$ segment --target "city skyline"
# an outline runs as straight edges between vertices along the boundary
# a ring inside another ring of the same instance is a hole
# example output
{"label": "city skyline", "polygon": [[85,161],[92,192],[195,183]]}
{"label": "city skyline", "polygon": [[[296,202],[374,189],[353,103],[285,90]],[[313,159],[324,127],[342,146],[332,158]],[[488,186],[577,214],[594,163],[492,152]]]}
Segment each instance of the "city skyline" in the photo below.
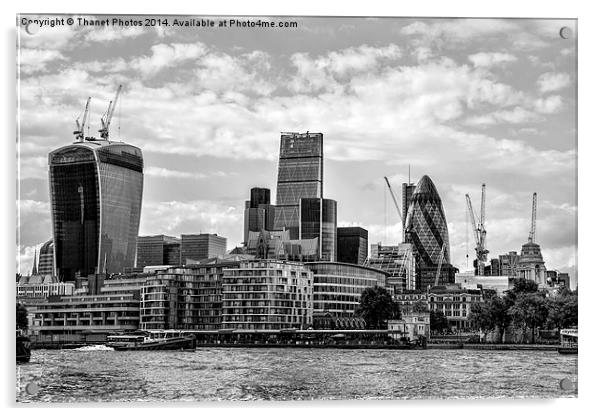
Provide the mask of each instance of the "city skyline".
{"label": "city skyline", "polygon": [[[431,176],[441,195],[449,227],[452,263],[463,270],[465,263],[465,193],[477,196],[482,182],[488,185],[487,227],[491,257],[511,251],[519,251],[529,232],[531,193],[536,191],[540,197],[537,236],[547,267],[568,271],[576,282],[576,205],[575,42],[558,37],[558,27],[574,27],[575,21],[471,19],[334,19],[293,18],[301,23],[300,32],[283,32],[281,38],[268,33],[232,30],[230,38],[208,31],[202,42],[189,31],[125,29],[90,30],[65,28],[30,38],[21,30],[21,61],[20,223],[21,246],[17,254],[21,273],[29,273],[35,244],[38,248],[51,236],[46,164],[49,150],[70,143],[74,121],[88,96],[92,96],[92,128],[120,82],[125,88],[111,134],[143,149],[147,162],[140,235],[215,232],[228,238],[228,249],[242,242],[244,203],[252,186],[266,187],[275,192],[280,131],[319,132],[324,133],[324,195],[338,201],[339,226],[357,225],[368,229],[370,244],[380,241],[386,244],[402,242],[401,224],[382,178],[388,175],[397,195],[401,196],[401,183],[407,181],[407,165],[412,165],[412,183],[425,174]],[[468,254],[475,257],[470,232]]]}

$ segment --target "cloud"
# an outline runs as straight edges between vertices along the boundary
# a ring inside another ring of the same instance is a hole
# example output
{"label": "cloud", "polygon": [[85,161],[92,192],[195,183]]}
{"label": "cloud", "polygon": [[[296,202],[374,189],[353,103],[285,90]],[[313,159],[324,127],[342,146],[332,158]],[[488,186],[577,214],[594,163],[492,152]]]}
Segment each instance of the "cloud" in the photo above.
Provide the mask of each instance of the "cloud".
{"label": "cloud", "polygon": [[169,169],[160,167],[151,166],[145,168],[144,173],[145,176],[163,178],[186,179],[205,179],[212,176],[217,176],[222,177],[227,175],[221,171],[206,173],[196,172],[192,172],[176,170]]}
{"label": "cloud", "polygon": [[565,73],[556,73],[548,72],[543,74],[538,78],[537,83],[539,89],[542,93],[558,91],[570,85],[571,79],[569,74]]}
{"label": "cloud", "polygon": [[559,112],[563,107],[563,102],[562,97],[558,95],[548,96],[550,97],[535,100],[533,104],[535,110],[542,114],[553,114]]}
{"label": "cloud", "polygon": [[25,74],[30,74],[41,71],[45,71],[48,63],[56,61],[65,60],[65,56],[57,50],[45,49],[38,49],[20,48],[18,56],[18,62],[19,66],[18,70]]}
{"label": "cloud", "polygon": [[519,124],[538,121],[542,121],[542,117],[521,107],[515,107],[511,110],[503,110],[494,112],[480,116],[474,116],[469,118],[465,121],[466,125],[479,127],[484,126],[489,126],[500,123]]}
{"label": "cloud", "polygon": [[184,43],[158,44],[151,46],[151,55],[134,59],[131,63],[132,67],[136,69],[146,76],[151,76],[164,69],[173,67],[186,61],[195,60],[206,53],[207,47],[200,41],[195,43]]}
{"label": "cloud", "polygon": [[428,23],[420,21],[403,27],[400,31],[402,35],[422,35],[434,38],[440,37],[449,40],[466,40],[489,35],[504,34],[517,29],[517,25],[507,20],[495,19],[454,19],[452,20],[436,21],[432,23]]}
{"label": "cloud", "polygon": [[131,27],[109,26],[105,26],[102,28],[96,28],[86,34],[85,39],[92,42],[106,42],[137,37],[143,35],[146,31],[140,26]]}
{"label": "cloud", "polygon": [[488,68],[497,65],[501,64],[505,64],[517,61],[517,58],[513,55],[507,53],[491,52],[490,53],[480,52],[480,53],[469,55],[468,58],[473,64],[476,67],[481,67]]}

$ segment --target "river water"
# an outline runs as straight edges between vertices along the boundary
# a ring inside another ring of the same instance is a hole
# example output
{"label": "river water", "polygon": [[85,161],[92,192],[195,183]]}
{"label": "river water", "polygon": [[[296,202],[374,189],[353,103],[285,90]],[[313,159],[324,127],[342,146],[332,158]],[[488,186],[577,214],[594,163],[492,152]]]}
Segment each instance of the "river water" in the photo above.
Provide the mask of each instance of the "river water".
{"label": "river water", "polygon": [[577,383],[577,355],[561,355],[553,351],[400,350],[272,349],[200,348],[195,351],[124,351],[33,350],[30,363],[17,365],[17,402],[186,401],[247,400],[401,399],[551,397],[576,397],[576,390],[559,388],[562,378]]}

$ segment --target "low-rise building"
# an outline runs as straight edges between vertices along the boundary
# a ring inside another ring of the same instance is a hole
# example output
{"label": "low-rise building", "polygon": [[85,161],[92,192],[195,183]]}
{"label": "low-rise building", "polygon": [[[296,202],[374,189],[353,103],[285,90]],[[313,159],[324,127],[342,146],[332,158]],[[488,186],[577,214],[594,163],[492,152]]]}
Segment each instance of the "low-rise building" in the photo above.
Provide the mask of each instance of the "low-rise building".
{"label": "low-rise building", "polygon": [[406,291],[402,293],[397,293],[393,295],[393,300],[397,305],[401,314],[406,314],[414,312],[423,308],[428,309],[428,298],[426,293],[420,291],[414,290]]}
{"label": "low-rise building", "polygon": [[426,337],[427,341],[430,337],[430,312],[414,312],[403,314],[400,319],[390,320],[387,322],[389,331],[399,331],[402,333],[391,335],[395,339],[400,339],[403,337],[407,338],[411,341]]}
{"label": "low-rise building", "polygon": [[465,289],[477,290],[482,289],[494,290],[498,296],[503,296],[505,292],[511,289],[512,285],[512,279],[508,276],[485,276],[475,275],[474,270],[457,273],[455,277],[455,284]]}
{"label": "low-rise building", "polygon": [[260,259],[242,261],[238,266],[224,269],[222,292],[223,305],[222,312],[222,329],[275,330],[294,328],[299,329],[306,329],[312,325],[313,302],[313,273],[301,263],[276,260]]}
{"label": "low-rise building", "polygon": [[478,303],[482,303],[483,299],[481,290],[465,289],[455,285],[449,285],[447,286],[437,286],[432,288],[427,292],[429,307],[431,311],[439,311],[443,312],[447,319],[450,326],[458,331],[469,327],[468,318],[472,305]]}

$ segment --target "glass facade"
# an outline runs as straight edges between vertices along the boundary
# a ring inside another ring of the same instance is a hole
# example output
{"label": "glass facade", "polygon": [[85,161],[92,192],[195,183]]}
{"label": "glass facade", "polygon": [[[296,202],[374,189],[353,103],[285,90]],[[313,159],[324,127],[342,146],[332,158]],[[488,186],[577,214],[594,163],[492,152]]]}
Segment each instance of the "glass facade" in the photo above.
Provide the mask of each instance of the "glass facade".
{"label": "glass facade", "polygon": [[199,261],[217,257],[224,256],[226,249],[227,239],[216,234],[183,234],[181,237],[181,259],[180,264],[186,264],[187,260],[194,261]]}
{"label": "glass facade", "polygon": [[318,252],[320,260],[333,262],[338,260],[336,259],[337,252],[337,226],[337,204],[334,200],[319,198],[300,199],[300,217],[299,219],[300,239],[309,239],[318,238],[319,243]]}
{"label": "glass facade", "polygon": [[368,256],[368,231],[360,227],[337,227],[337,261],[342,263],[363,264]]}
{"label": "glass facade", "polygon": [[42,245],[40,250],[38,268],[38,274],[43,275],[54,275],[54,244],[52,239]]}
{"label": "glass facade", "polygon": [[130,145],[105,141],[78,142],[51,152],[49,156],[49,172],[50,192],[55,250],[55,263],[56,271],[61,280],[74,281],[77,275],[84,276],[97,272],[120,273],[127,267],[133,267],[135,258],[136,242],[139,226],[143,184],[143,160],[141,150]]}
{"label": "glass facade", "polygon": [[449,240],[446,220],[441,199],[431,179],[425,175],[418,182],[412,196],[408,210],[405,232],[406,236],[406,241],[413,244],[417,267],[437,267],[442,248],[445,244],[443,263],[449,263],[450,256],[449,251]]}
{"label": "glass facade", "polygon": [[357,265],[327,262],[315,262],[305,264],[314,273],[313,296],[313,304],[314,312],[327,313],[338,318],[350,318],[354,316],[355,311],[359,305],[362,292],[367,288],[377,286],[384,286],[387,274],[382,271]]}
{"label": "glass facade", "polygon": [[136,268],[142,268],[147,266],[170,265],[180,265],[180,242],[178,238],[164,235],[157,235],[155,236],[140,236],[137,238],[136,261]]}
{"label": "glass facade", "polygon": [[286,133],[281,135],[281,140],[277,184],[277,190],[276,207],[274,223],[274,229],[279,230],[285,228],[290,230],[292,239],[299,239],[299,201],[303,198],[321,198],[323,194],[323,135],[319,133]]}

